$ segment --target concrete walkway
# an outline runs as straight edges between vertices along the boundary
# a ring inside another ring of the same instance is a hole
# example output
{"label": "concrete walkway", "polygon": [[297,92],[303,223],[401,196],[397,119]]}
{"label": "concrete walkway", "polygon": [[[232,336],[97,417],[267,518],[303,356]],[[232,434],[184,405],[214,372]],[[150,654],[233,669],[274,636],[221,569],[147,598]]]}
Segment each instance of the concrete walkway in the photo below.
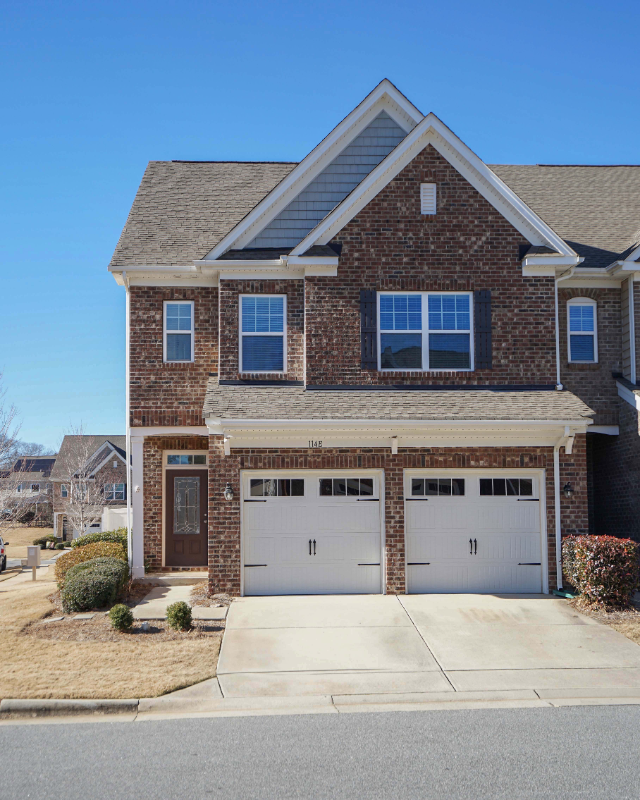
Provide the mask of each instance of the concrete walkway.
{"label": "concrete walkway", "polygon": [[416,696],[498,691],[535,692],[539,698],[547,692],[624,690],[640,697],[640,647],[612,629],[574,611],[565,600],[539,595],[415,595],[411,596],[315,596],[239,598],[231,606],[218,665],[218,681],[224,698],[403,694]]}
{"label": "concrete walkway", "polygon": [[[166,585],[153,588],[132,610],[134,618],[140,620],[166,620],[167,607],[175,602],[183,601],[191,605],[191,592],[194,585]],[[192,610],[192,618],[204,620],[225,620],[228,611],[228,607],[214,607],[194,606]]]}

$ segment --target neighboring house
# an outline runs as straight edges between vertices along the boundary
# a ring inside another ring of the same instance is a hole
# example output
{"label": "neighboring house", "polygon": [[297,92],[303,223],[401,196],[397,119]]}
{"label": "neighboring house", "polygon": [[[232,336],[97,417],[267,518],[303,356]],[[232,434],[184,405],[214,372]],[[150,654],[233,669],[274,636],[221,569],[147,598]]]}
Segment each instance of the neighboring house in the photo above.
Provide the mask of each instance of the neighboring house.
{"label": "neighboring house", "polygon": [[[121,435],[114,436],[94,435],[65,435],[51,477],[53,484],[54,533],[57,537],[67,540],[86,532],[101,531],[105,516],[110,520],[119,519],[115,526],[126,525],[126,437]],[[110,522],[109,527],[115,524]]]}
{"label": "neighboring house", "polygon": [[560,536],[596,531],[640,538],[637,357],[640,295],[633,282],[640,269],[640,167],[488,166],[433,114],[423,116],[389,81],[384,81],[300,163],[149,162],[109,268],[128,295],[129,420],[132,448],[133,569],[138,576],[145,569],[208,569],[212,589],[234,595],[390,592],[546,592],[560,585]]}
{"label": "neighboring house", "polygon": [[43,523],[50,523],[52,512],[52,484],[50,477],[57,455],[47,456],[22,456],[16,459],[10,469],[2,471],[0,475],[0,504],[6,508],[13,507],[21,518],[26,514],[31,514]]}

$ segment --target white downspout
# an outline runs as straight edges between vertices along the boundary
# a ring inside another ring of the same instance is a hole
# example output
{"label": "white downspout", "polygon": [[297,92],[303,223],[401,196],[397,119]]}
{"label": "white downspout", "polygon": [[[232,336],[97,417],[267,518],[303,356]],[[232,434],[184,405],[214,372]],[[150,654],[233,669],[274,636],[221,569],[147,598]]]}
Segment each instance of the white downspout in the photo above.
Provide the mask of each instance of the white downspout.
{"label": "white downspout", "polygon": [[127,511],[127,533],[128,555],[130,574],[132,574],[133,560],[132,521],[131,490],[131,443],[130,420],[130,285],[126,274],[123,270],[123,278],[126,294],[126,354],[125,358],[126,378],[126,412],[126,489]]}
{"label": "white downspout", "polygon": [[560,484],[559,463],[559,451],[564,437],[554,445],[553,458],[554,456],[554,492],[555,514],[555,536],[556,558],[557,589],[562,590],[562,581],[561,522]]}
{"label": "white downspout", "polygon": [[554,282],[555,316],[555,339],[556,361],[556,389],[562,390],[563,386],[561,382],[560,353],[559,317],[558,286],[559,281],[570,279],[575,272],[576,266],[573,266],[560,276],[556,276]]}

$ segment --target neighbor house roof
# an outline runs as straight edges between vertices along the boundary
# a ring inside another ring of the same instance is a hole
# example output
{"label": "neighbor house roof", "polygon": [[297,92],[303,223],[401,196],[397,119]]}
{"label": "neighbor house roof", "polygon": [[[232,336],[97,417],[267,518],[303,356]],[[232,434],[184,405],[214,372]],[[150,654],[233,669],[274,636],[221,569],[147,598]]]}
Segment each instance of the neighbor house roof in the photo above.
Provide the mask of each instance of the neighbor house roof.
{"label": "neighbor house roof", "polygon": [[[107,441],[126,459],[126,437],[122,435],[109,436],[105,435],[65,435],[53,469],[51,473],[51,478],[60,480],[69,477],[69,472],[78,468],[76,461],[78,452],[86,454],[89,461],[94,457],[96,453]],[[78,443],[81,438],[83,443]]]}
{"label": "neighbor house roof", "polygon": [[302,386],[220,385],[217,379],[210,378],[204,405],[204,416],[223,419],[280,420],[500,420],[528,421],[549,420],[579,420],[590,417],[594,412],[571,392],[545,389],[490,388],[450,389],[420,387],[416,389],[376,388],[355,389],[351,388],[306,388]]}
{"label": "neighbor house roof", "polygon": [[[203,258],[231,230],[296,166],[295,162],[155,162],[148,164],[110,266],[185,266]],[[583,267],[603,267],[629,254],[640,242],[640,166],[488,165],[536,214],[585,259]],[[280,254],[275,251],[229,251],[224,258],[274,258]]]}
{"label": "neighbor house roof", "polygon": [[606,267],[616,260],[627,256],[640,242],[640,165],[618,166],[558,165],[489,165],[492,170],[537,214],[584,259],[583,267]]}
{"label": "neighbor house roof", "polygon": [[19,472],[25,475],[30,474],[37,475],[40,477],[49,477],[58,455],[52,455],[50,456],[24,456],[17,459],[12,468],[12,472]]}
{"label": "neighbor house roof", "polygon": [[295,167],[297,163],[265,162],[213,162],[151,161],[147,166],[127,220],[111,260],[111,266],[184,266],[202,258]]}

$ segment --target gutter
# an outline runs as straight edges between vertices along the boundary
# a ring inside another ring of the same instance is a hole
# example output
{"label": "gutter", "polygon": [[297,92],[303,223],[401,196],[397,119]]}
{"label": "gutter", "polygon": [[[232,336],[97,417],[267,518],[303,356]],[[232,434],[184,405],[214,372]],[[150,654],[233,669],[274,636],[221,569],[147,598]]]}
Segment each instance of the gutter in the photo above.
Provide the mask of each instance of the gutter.
{"label": "gutter", "polygon": [[564,445],[566,454],[571,455],[574,441],[574,436],[569,427],[565,427],[564,435],[558,441],[554,446],[553,452],[554,466],[554,506],[555,528],[556,570],[557,590],[561,592],[563,587],[562,564],[562,548],[561,515],[560,474],[559,450]]}

